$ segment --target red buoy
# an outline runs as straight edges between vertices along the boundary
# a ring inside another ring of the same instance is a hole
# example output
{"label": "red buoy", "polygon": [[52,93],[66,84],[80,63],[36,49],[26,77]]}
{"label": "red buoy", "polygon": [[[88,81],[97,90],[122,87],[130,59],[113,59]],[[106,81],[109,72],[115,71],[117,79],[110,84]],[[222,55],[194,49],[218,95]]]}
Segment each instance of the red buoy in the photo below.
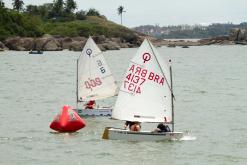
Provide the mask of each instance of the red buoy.
{"label": "red buoy", "polygon": [[82,128],[86,126],[85,121],[73,110],[68,105],[64,105],[60,113],[57,115],[56,116],[50,125],[50,128],[56,131],[61,132],[73,132],[77,131]]}

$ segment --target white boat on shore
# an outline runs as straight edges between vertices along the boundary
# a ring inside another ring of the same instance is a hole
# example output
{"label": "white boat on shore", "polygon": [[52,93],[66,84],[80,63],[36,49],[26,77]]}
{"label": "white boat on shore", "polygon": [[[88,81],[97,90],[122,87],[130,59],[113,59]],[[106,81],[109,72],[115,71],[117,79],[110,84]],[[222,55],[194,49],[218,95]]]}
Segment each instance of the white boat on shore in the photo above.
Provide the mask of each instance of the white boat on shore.
{"label": "white boat on shore", "polygon": [[139,132],[122,129],[120,128],[106,127],[102,137],[104,139],[138,141],[151,141],[174,140],[180,140],[183,136],[183,132],[175,132],[174,125],[174,108],[173,103],[174,99],[172,83],[172,70],[170,64],[163,60],[149,40],[145,39],[135,55],[132,59],[126,73],[121,87],[118,96],[115,106],[112,113],[112,119],[115,119],[125,121],[131,121],[151,123],[160,123],[171,124],[172,128],[171,132],[158,133],[152,130],[148,131],[139,131]]}
{"label": "white boat on shore", "polygon": [[83,103],[87,102],[91,100],[100,100],[115,96],[116,94],[117,86],[115,82],[114,78],[104,58],[102,52],[95,43],[90,36],[86,43],[80,56],[77,61],[77,85],[76,92],[77,96],[76,103],[76,107],[75,111],[81,116],[111,116],[112,112],[112,107],[99,107],[92,109],[85,109],[84,107],[80,108],[78,103]]}

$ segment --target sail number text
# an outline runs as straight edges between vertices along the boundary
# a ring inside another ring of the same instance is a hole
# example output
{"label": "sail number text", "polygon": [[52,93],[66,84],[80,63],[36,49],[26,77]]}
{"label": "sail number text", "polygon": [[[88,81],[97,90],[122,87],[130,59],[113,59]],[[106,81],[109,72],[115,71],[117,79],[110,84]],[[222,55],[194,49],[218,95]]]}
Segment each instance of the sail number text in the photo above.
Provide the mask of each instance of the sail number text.
{"label": "sail number text", "polygon": [[102,82],[100,78],[98,77],[94,79],[88,79],[88,80],[84,82],[86,88],[92,90],[93,90],[94,87],[99,86],[103,83]]}
{"label": "sail number text", "polygon": [[164,77],[160,76],[159,75],[138,66],[136,66],[133,64],[128,71],[126,78],[125,76],[124,85],[124,89],[132,93],[141,93],[141,87],[147,80],[151,81],[155,83],[163,86],[165,81]]}
{"label": "sail number text", "polygon": [[103,75],[106,71],[105,68],[104,68],[101,60],[97,60],[96,63],[97,61],[97,65],[98,65],[101,72]]}

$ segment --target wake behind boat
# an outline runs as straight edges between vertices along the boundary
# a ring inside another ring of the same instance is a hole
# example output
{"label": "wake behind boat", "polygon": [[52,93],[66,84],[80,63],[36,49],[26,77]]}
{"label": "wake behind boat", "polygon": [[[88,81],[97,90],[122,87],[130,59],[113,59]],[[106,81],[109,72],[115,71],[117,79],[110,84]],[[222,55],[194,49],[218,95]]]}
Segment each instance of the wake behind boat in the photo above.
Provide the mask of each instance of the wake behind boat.
{"label": "wake behind boat", "polygon": [[181,139],[184,133],[180,132],[175,132],[174,127],[174,110],[173,101],[174,99],[172,83],[172,71],[171,66],[166,63],[160,56],[155,48],[149,40],[145,39],[135,55],[132,59],[129,67],[125,76],[121,87],[118,96],[114,109],[112,113],[112,118],[117,120],[130,121],[153,123],[162,123],[171,124],[172,128],[171,132],[166,132],[162,133],[151,131],[141,131],[139,132],[109,127],[106,128],[102,137],[104,139],[119,140],[142,141],[148,140],[149,141],[172,140],[177,139]]}
{"label": "wake behind boat", "polygon": [[82,53],[78,59],[77,62],[77,105],[76,112],[81,116],[111,116],[112,111],[112,107],[99,107],[90,109],[80,108],[79,109],[78,104],[83,102],[87,102],[91,100],[101,100],[116,95],[117,86],[115,82],[114,78],[104,58],[102,52],[95,43],[90,36],[83,49]]}

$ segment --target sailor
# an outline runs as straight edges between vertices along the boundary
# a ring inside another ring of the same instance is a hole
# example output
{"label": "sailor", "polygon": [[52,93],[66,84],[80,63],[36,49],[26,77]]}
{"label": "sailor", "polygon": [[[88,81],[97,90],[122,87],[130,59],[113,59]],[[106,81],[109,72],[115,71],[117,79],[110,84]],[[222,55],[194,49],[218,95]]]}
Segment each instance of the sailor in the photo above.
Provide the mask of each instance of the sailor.
{"label": "sailor", "polygon": [[125,130],[129,125],[129,130],[134,131],[140,132],[139,131],[141,130],[141,126],[140,122],[138,122],[126,121],[124,126]]}
{"label": "sailor", "polygon": [[94,109],[95,104],[96,104],[95,100],[92,100],[88,101],[85,105],[85,109]]}
{"label": "sailor", "polygon": [[158,133],[167,132],[171,132],[171,131],[168,125],[165,125],[165,123],[160,123],[156,126],[158,127],[152,132],[160,132]]}

